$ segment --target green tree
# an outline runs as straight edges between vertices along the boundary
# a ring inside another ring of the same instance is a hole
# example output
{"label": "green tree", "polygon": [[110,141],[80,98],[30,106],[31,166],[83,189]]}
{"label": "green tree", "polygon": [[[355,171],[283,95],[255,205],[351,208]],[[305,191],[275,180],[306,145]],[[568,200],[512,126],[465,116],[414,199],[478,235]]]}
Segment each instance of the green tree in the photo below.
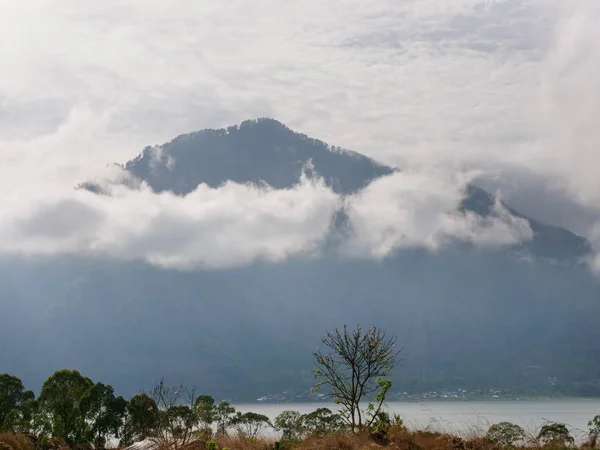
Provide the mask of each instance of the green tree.
{"label": "green tree", "polygon": [[518,425],[508,422],[499,422],[501,423],[494,424],[489,428],[486,436],[489,440],[502,446],[503,447],[514,447],[516,443],[522,441],[527,437],[524,429]]}
{"label": "green tree", "polygon": [[135,443],[135,437],[132,424],[131,419],[128,408],[130,403],[127,403],[122,426],[119,435],[119,439],[118,448],[123,448],[128,447]]}
{"label": "green tree", "polygon": [[52,436],[64,439],[69,444],[79,444],[85,442],[85,438],[89,436],[87,418],[89,403],[85,400],[89,390],[94,384],[91,379],[83,376],[77,371],[64,369],[56,372],[45,381],[42,387],[39,400],[41,409],[50,419]]}
{"label": "green tree", "polygon": [[199,422],[204,426],[202,427],[209,428],[214,422],[216,413],[215,408],[215,401],[213,397],[207,394],[203,394],[198,396],[194,402],[194,408],[198,417]]}
{"label": "green tree", "polygon": [[[331,390],[329,394],[341,407],[342,419],[355,431],[371,426],[378,416],[391,385],[391,381],[380,377],[387,377],[398,362],[397,356],[400,350],[396,350],[396,337],[387,338],[385,332],[375,327],[364,330],[358,325],[355,330],[349,331],[345,325],[341,331],[337,329],[333,332],[328,332],[322,341],[327,350],[317,349],[314,355],[316,369],[315,376],[319,380],[316,386],[317,390],[323,385],[328,385]],[[376,405],[370,405],[367,423],[363,422],[363,413],[360,408],[360,402],[366,397],[375,394]]]}
{"label": "green tree", "polygon": [[166,410],[165,414],[167,421],[170,435],[173,439],[181,441],[185,443],[192,438],[192,433],[198,422],[198,420],[194,410],[187,405],[173,405]]}
{"label": "green tree", "polygon": [[101,383],[95,383],[82,398],[83,409],[87,412],[86,422],[89,424],[88,433],[85,440],[94,444],[94,448],[104,448],[109,437],[112,436],[119,437],[123,424],[126,411],[127,403],[122,397],[115,397],[112,386]]}
{"label": "green tree", "polygon": [[538,439],[545,445],[552,446],[558,446],[565,447],[574,445],[574,439],[571,435],[566,425],[561,423],[550,423],[542,426],[538,435]]}
{"label": "green tree", "polygon": [[328,408],[323,407],[303,416],[303,426],[307,432],[321,436],[328,433],[340,430],[344,426],[344,422],[339,414],[333,412]]}
{"label": "green tree", "polygon": [[152,392],[152,396],[158,408],[159,413],[155,437],[161,446],[167,446],[175,450],[184,447],[195,438],[194,430],[198,424],[198,417],[194,409],[195,398],[195,387],[189,388],[185,385],[173,386],[167,386],[162,379],[155,387]]}
{"label": "green tree", "polygon": [[232,424],[236,427],[240,435],[246,437],[255,438],[266,429],[272,426],[268,417],[262,414],[251,412],[242,413],[238,412],[232,420]]}
{"label": "green tree", "polygon": [[593,419],[588,422],[589,431],[589,435],[600,436],[600,415],[596,415]]}
{"label": "green tree", "polygon": [[392,427],[403,427],[403,421],[398,414],[394,414],[390,416],[389,412],[385,410],[379,410],[373,421],[372,419],[369,429],[373,436],[377,436],[385,442]]}
{"label": "green tree", "polygon": [[34,398],[32,393],[30,398],[21,403],[18,407],[14,409],[7,415],[5,424],[6,428],[15,432],[32,435],[38,437],[49,436],[51,432],[50,423],[47,416],[40,412],[39,401]]}
{"label": "green tree", "polygon": [[223,401],[224,402],[219,403],[215,409],[215,419],[217,427],[217,434],[222,435],[227,434],[227,429],[232,425],[232,421],[236,412],[234,407],[227,402]]}
{"label": "green tree", "polygon": [[153,398],[144,393],[134,395],[127,406],[127,423],[131,430],[130,432],[133,436],[133,440],[142,440],[156,435],[156,430],[158,426],[159,416],[159,410],[157,405]]}
{"label": "green tree", "polygon": [[274,425],[276,429],[282,431],[282,440],[296,440],[300,439],[304,430],[304,423],[303,416],[298,411],[286,410],[277,416],[274,421]]}
{"label": "green tree", "polygon": [[33,399],[34,395],[32,391],[25,391],[22,381],[17,377],[7,374],[0,374],[0,431],[6,427],[6,419],[12,411],[19,408],[24,403]]}

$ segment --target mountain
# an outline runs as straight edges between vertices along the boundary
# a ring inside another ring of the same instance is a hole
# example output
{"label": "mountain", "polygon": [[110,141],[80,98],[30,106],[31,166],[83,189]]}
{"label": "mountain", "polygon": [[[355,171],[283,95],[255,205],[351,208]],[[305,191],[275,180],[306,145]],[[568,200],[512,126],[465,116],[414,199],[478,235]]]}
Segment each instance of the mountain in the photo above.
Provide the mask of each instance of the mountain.
{"label": "mountain", "polygon": [[[414,392],[447,388],[500,389],[522,393],[588,395],[600,395],[600,331],[596,319],[600,310],[597,294],[600,284],[584,266],[575,263],[590,252],[588,241],[564,229],[541,223],[504,205],[514,215],[528,220],[535,235],[531,241],[508,248],[488,249],[454,245],[434,253],[419,249],[400,250],[383,260],[349,259],[326,251],[318,258],[295,257],[278,263],[260,262],[231,269],[170,270],[141,263],[82,257],[53,257],[35,261],[13,257],[0,260],[0,306],[12,318],[0,327],[0,342],[10,342],[0,354],[0,369],[19,375],[36,390],[52,371],[62,367],[77,368],[90,377],[112,384],[120,394],[132,395],[164,376],[168,381],[198,384],[199,389],[221,398],[248,400],[270,393],[306,394],[312,382],[312,352],[326,330],[346,324],[376,324],[396,335],[404,346],[403,359],[394,376],[394,390]],[[214,188],[229,180],[245,183],[266,183],[277,189],[295,186],[306,164],[340,195],[356,193],[378,178],[399,170],[297,133],[272,119],[261,119],[220,130],[205,130],[177,137],[165,145],[149,147],[123,167],[135,182],[144,181],[157,192],[170,191],[183,197],[203,182]],[[497,199],[472,184],[458,208],[489,216]],[[90,181],[80,186],[102,195],[104,187]],[[524,253],[532,258],[515,257]]]}
{"label": "mountain", "polygon": [[[335,192],[344,195],[355,193],[380,177],[394,173],[398,169],[384,165],[356,152],[342,149],[293,131],[276,120],[265,118],[245,121],[240,125],[217,130],[209,129],[179,136],[169,142],[159,146],[148,146],[134,159],[122,166],[135,180],[145,182],[156,192],[168,191],[184,196],[195,190],[202,182],[214,188],[228,181],[243,183],[265,183],[276,189],[290,188],[297,184],[303,171],[309,163],[315,173]],[[537,256],[562,260],[577,260],[590,252],[591,247],[585,239],[564,229],[539,222],[505,205],[514,217],[524,218],[529,222],[534,234],[533,239],[523,244],[520,248]],[[494,196],[471,184],[461,205],[461,209],[472,211],[481,216],[490,215],[495,202]],[[81,187],[100,193],[103,188],[89,181]]]}

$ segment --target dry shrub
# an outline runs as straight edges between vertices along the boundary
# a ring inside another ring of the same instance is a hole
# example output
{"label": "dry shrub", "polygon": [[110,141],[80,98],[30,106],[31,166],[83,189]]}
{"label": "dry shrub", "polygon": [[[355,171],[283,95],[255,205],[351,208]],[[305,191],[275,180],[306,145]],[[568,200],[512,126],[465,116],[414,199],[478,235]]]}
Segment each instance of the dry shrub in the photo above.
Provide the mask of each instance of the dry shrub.
{"label": "dry shrub", "polygon": [[420,444],[416,441],[417,434],[409,432],[406,428],[402,427],[394,427],[389,431],[390,446],[398,450],[423,450],[422,439]]}
{"label": "dry shrub", "polygon": [[[436,432],[424,430],[424,431],[411,432],[411,433],[406,432],[405,440],[410,439],[413,444],[419,448],[428,450],[442,448],[445,450],[447,446],[445,438],[443,434]],[[394,435],[392,435],[392,440],[394,440]]]}
{"label": "dry shrub", "polygon": [[201,439],[197,439],[197,440],[192,441],[185,444],[180,447],[180,450],[206,450],[206,441]]}
{"label": "dry shrub", "polygon": [[490,441],[482,437],[474,436],[470,438],[465,438],[437,432],[423,431],[410,432],[402,428],[393,428],[390,432],[391,447],[400,450],[501,450],[501,448]]}
{"label": "dry shrub", "polygon": [[38,439],[38,444],[37,442],[36,448],[46,450],[72,450],[69,446],[63,439],[55,437],[48,438]]}
{"label": "dry shrub", "polygon": [[487,439],[479,437],[475,437],[466,439],[456,436],[441,434],[434,439],[431,447],[425,447],[434,450],[500,450],[500,448]]}
{"label": "dry shrub", "polygon": [[338,432],[329,434],[322,437],[316,436],[309,437],[297,446],[294,450],[378,450],[384,447],[373,442],[367,433],[354,435],[349,433]]}
{"label": "dry shrub", "polygon": [[273,448],[274,441],[260,438],[255,439],[251,438],[222,436],[215,439],[215,440],[220,450],[224,448],[231,450],[264,450]]}
{"label": "dry shrub", "polygon": [[2,433],[0,436],[0,450],[35,450],[34,443],[26,436],[22,434],[8,433]]}

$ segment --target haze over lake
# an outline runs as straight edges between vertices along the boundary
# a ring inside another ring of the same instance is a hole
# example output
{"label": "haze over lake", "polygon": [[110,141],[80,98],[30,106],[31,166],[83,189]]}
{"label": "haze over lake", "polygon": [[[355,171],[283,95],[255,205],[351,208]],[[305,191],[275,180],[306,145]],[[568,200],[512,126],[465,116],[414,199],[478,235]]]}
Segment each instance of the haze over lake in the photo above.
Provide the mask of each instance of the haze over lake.
{"label": "haze over lake", "polygon": [[[492,424],[507,421],[520,425],[529,433],[533,434],[545,422],[558,422],[567,424],[578,441],[586,435],[588,421],[600,412],[600,399],[550,399],[546,400],[440,401],[408,402],[388,402],[388,411],[400,414],[407,426],[413,429],[429,429],[437,431],[453,432],[462,434],[477,431],[485,432]],[[284,410],[295,410],[303,413],[308,413],[320,407],[335,409],[337,405],[326,403],[289,403],[267,404],[256,403],[235,405],[241,412],[252,411],[264,414],[272,420]]]}

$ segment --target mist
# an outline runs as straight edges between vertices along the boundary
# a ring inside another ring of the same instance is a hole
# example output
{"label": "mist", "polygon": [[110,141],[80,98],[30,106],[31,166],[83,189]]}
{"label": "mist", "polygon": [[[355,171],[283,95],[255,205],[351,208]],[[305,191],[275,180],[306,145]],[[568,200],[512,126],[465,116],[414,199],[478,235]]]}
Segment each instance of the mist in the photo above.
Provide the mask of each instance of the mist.
{"label": "mist", "polygon": [[312,381],[310,355],[324,330],[347,323],[375,323],[397,336],[406,349],[406,367],[393,382],[400,389],[415,391],[462,386],[549,395],[600,395],[597,322],[600,261],[600,179],[597,175],[599,130],[600,6],[590,1],[527,0],[379,1],[374,5],[356,0],[293,1],[168,2],[152,0],[137,4],[111,0],[92,5],[73,0],[7,2],[0,17],[0,55],[4,64],[0,82],[0,309],[10,319],[0,330],[0,341],[12,343],[0,355],[0,365],[36,387],[55,369],[73,366],[130,394],[163,376],[196,383],[225,398],[252,399],[267,392],[306,392]]}

